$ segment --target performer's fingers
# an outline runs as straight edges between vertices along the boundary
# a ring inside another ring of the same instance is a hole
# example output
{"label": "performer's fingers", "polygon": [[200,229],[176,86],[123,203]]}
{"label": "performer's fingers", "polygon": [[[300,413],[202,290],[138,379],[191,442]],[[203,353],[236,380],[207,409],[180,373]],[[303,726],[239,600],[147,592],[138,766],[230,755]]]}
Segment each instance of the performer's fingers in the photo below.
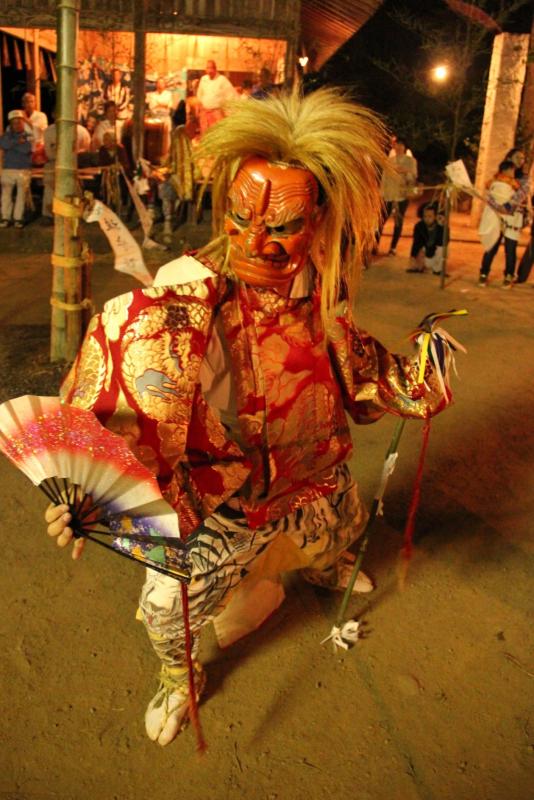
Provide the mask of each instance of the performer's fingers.
{"label": "performer's fingers", "polygon": [[47,532],[49,536],[61,536],[68,525],[72,518],[70,513],[68,512],[62,515],[59,519],[48,525]]}
{"label": "performer's fingers", "polygon": [[85,545],[85,539],[79,538],[73,542],[72,557],[75,561],[80,558],[83,552]]}
{"label": "performer's fingers", "polygon": [[51,504],[47,508],[45,512],[45,521],[48,523],[52,523],[59,519],[63,514],[67,513],[69,509],[68,505],[64,504],[58,505]]}
{"label": "performer's fingers", "polygon": [[56,542],[59,547],[64,547],[69,544],[73,537],[73,530],[69,527],[65,527],[62,532],[58,536]]}

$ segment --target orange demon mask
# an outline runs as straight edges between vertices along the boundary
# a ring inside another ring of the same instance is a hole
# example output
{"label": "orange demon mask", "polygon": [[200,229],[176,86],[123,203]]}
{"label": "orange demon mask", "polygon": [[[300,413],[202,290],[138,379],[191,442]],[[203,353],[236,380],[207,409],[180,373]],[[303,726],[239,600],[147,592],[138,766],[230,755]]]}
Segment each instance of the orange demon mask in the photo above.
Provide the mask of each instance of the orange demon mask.
{"label": "orange demon mask", "polygon": [[230,188],[224,229],[230,238],[229,263],[235,274],[244,281],[254,286],[269,287],[278,287],[294,277],[305,265],[309,254],[311,243],[321,216],[321,209],[317,202],[319,194],[317,181],[309,171],[302,168],[269,162],[261,157],[254,157],[247,160],[239,170]]}

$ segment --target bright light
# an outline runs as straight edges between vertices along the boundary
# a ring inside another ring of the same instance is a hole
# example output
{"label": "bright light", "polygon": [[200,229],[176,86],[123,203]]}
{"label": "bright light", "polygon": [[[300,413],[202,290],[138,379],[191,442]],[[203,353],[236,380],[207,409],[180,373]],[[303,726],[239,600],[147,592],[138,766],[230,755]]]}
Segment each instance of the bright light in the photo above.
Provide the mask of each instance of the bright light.
{"label": "bright light", "polygon": [[432,76],[435,81],[439,82],[443,82],[448,78],[449,74],[449,68],[445,65],[438,65],[432,69]]}
{"label": "bright light", "polygon": [[309,60],[310,59],[306,56],[303,56],[298,59],[300,66],[304,68],[307,64]]}

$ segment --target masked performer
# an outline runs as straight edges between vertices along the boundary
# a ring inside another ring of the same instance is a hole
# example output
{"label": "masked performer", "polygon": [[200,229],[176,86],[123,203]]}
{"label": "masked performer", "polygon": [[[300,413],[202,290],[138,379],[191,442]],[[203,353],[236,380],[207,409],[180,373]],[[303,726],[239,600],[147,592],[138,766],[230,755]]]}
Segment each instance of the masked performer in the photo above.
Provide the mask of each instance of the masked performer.
{"label": "masked performer", "polygon": [[[383,132],[372,114],[329,88],[303,98],[293,94],[245,103],[204,135],[199,155],[212,163],[214,221],[219,235],[203,249],[162,266],[153,287],[130,292],[107,303],[102,314],[93,319],[81,351],[64,386],[64,401],[94,411],[108,428],[123,435],[137,457],[156,473],[165,497],[175,509],[192,558],[193,576],[188,592],[193,654],[197,651],[199,630],[210,619],[223,646],[258,626],[283,600],[280,572],[298,568],[312,582],[335,589],[345,589],[351,568],[343,553],[360,534],[367,518],[347,465],[352,448],[346,413],[359,423],[374,422],[386,412],[421,419],[442,409],[448,401],[430,364],[422,387],[417,383],[418,359],[392,355],[351,320],[354,290],[363,251],[371,246],[380,208],[379,173],[384,166]],[[178,581],[149,570],[138,611],[162,665],[160,686],[146,712],[147,735],[164,746],[175,737],[188,716],[184,630]],[[71,539],[65,506],[48,510],[49,533],[63,546]],[[360,572],[355,590],[371,591],[371,581]],[[203,668],[196,662],[197,694],[204,686]],[[77,540],[73,556],[77,557],[83,545]]]}

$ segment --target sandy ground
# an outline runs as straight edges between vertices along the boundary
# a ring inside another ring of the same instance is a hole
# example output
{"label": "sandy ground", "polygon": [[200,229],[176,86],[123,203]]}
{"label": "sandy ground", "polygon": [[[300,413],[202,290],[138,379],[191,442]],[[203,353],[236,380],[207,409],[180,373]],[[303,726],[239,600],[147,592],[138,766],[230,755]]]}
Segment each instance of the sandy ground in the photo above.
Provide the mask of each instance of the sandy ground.
{"label": "sandy ground", "polygon": [[[505,292],[499,288],[502,260],[495,265],[495,283],[484,291],[474,287],[481,251],[465,218],[456,216],[447,287],[442,291],[433,275],[406,275],[409,238],[402,238],[396,258],[379,257],[363,276],[358,321],[394,350],[407,351],[405,336],[426,312],[465,306],[471,316],[450,322],[447,328],[468,347],[468,356],[459,355],[454,406],[433,421],[417,529],[417,546],[405,592],[398,591],[395,568],[421,439],[417,422],[406,425],[398,466],[386,494],[385,515],[376,528],[365,566],[378,585],[373,595],[353,601],[351,611],[366,621],[370,635],[347,654],[337,655],[319,641],[329,633],[339,599],[290,576],[286,604],[260,631],[223,652],[207,628],[201,653],[210,679],[201,715],[210,750],[199,759],[190,729],[165,750],[151,743],[144,735],[143,711],[156,686],[157,665],[134,613],[143,572],[135,565],[89,548],[79,564],[57,551],[44,533],[41,496],[3,457],[0,461],[0,495],[3,543],[0,570],[2,603],[1,624],[0,796],[1,800],[205,800],[320,800],[528,800],[534,793],[534,658],[532,618],[533,538],[533,287],[529,284]],[[47,364],[50,231],[32,226],[22,233],[2,231],[0,263],[0,354],[2,399],[26,392],[49,393],[60,372]],[[395,421],[391,418],[355,430],[354,472],[367,502],[372,498]],[[113,272],[105,242],[92,233],[95,248],[94,295],[97,303],[133,287],[131,279]]]}

